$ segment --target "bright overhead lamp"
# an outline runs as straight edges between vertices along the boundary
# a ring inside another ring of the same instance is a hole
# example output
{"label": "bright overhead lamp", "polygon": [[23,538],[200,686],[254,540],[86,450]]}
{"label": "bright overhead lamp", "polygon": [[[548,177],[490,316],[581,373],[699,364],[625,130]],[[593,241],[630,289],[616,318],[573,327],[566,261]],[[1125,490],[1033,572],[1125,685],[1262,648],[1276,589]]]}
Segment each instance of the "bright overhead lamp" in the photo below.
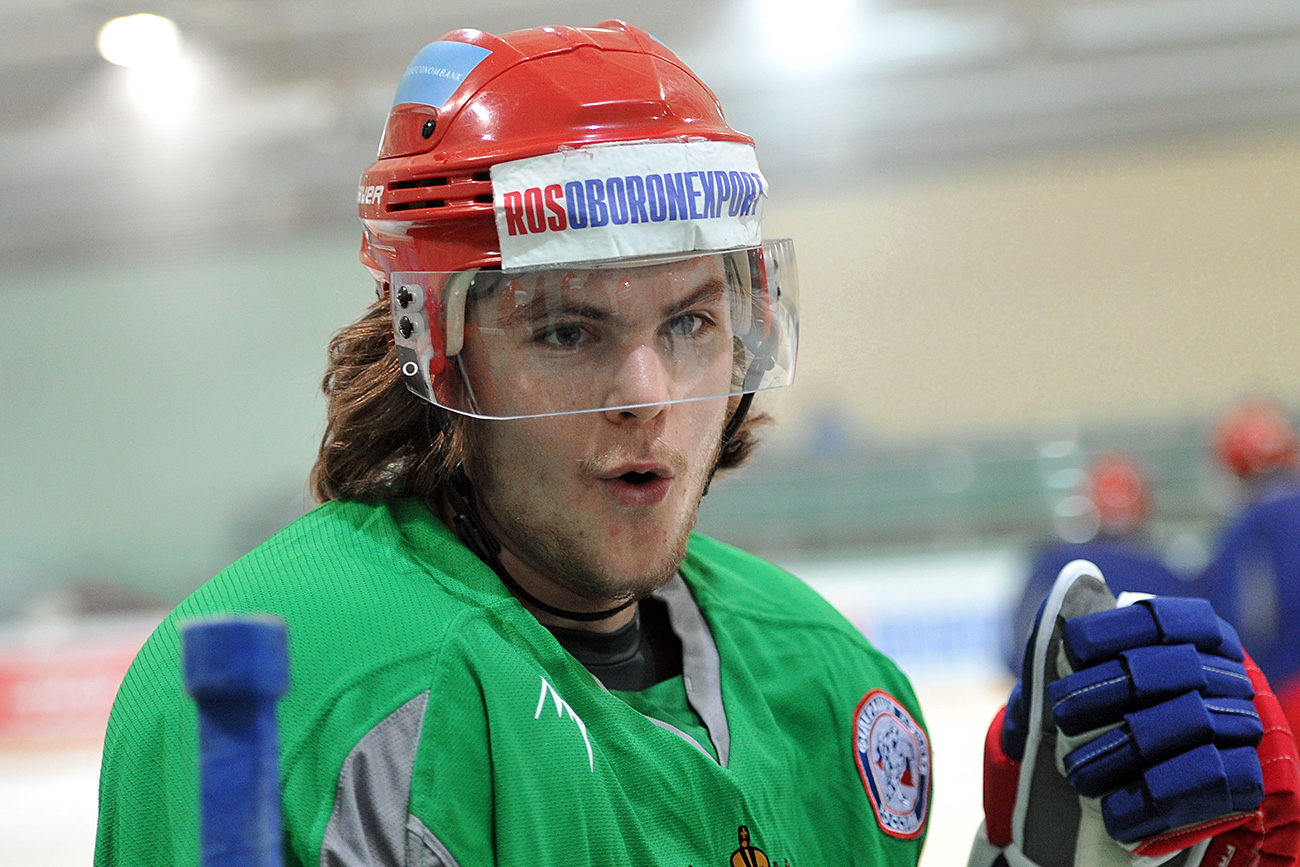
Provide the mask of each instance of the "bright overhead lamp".
{"label": "bright overhead lamp", "polygon": [[801,0],[797,4],[784,0],[751,0],[757,21],[775,65],[786,73],[807,74],[823,73],[840,67],[852,53],[857,23],[855,0]]}
{"label": "bright overhead lamp", "polygon": [[96,42],[100,54],[107,61],[125,67],[147,67],[165,64],[176,59],[180,51],[181,36],[178,26],[170,19],[153,14],[141,13],[111,19],[100,28]]}

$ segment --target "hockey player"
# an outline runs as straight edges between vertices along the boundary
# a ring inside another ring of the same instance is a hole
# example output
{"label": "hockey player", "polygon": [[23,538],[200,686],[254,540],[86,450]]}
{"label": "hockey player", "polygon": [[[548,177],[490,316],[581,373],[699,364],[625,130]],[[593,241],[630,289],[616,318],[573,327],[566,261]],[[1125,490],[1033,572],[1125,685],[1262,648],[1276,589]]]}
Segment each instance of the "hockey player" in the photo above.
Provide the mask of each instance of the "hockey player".
{"label": "hockey player", "polygon": [[1092,538],[1080,541],[1054,540],[1034,552],[1027,581],[1011,617],[1010,627],[1004,637],[1003,658],[1012,673],[1019,677],[1025,645],[1037,611],[1062,569],[1072,561],[1081,559],[1093,562],[1106,577],[1112,592],[1137,591],[1160,595],[1191,596],[1190,582],[1180,579],[1151,547],[1145,533],[1150,506],[1149,487],[1142,469],[1131,459],[1117,451],[1101,455],[1089,464],[1086,471],[1086,495],[1096,514],[1096,532]]}
{"label": "hockey player", "polygon": [[[357,196],[364,229],[361,259],[377,280],[378,300],[330,343],[328,425],[312,480],[324,504],[234,564],[182,603],[146,644],[121,687],[105,743],[96,864],[195,864],[195,721],[179,685],[177,624],[215,612],[271,612],[289,626],[292,686],[279,707],[285,858],[290,865],[403,865],[916,865],[928,824],[933,778],[931,744],[908,680],[833,609],[788,573],[690,531],[713,475],[740,464],[753,447],[752,394],[791,382],[797,348],[797,280],[791,242],[761,239],[764,182],[749,138],[727,126],[713,95],[667,48],[634,27],[612,21],[591,29],[546,27],[503,35],[458,30],[420,51],[400,84],[375,163],[365,173]],[[1171,815],[1194,822],[1255,810],[1260,763],[1252,752],[1226,779],[1247,791],[1235,801],[1161,802],[1141,811],[1150,828]]]}
{"label": "hockey player", "polygon": [[1222,465],[1233,473],[1243,486],[1244,504],[1221,532],[1214,556],[1199,584],[1201,591],[1237,629],[1245,645],[1277,691],[1294,730],[1300,723],[1300,480],[1296,464],[1297,434],[1282,408],[1272,401],[1244,400],[1226,410],[1215,431],[1214,449]]}

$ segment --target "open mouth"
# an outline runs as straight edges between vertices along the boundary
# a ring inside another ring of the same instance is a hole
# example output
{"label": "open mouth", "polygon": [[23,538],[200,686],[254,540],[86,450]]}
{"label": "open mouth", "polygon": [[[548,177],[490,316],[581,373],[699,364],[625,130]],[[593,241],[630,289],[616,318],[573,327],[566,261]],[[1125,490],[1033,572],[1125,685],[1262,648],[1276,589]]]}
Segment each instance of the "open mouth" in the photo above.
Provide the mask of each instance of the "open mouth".
{"label": "open mouth", "polygon": [[617,477],[624,482],[633,485],[639,486],[652,483],[661,477],[655,472],[641,472],[629,471]]}
{"label": "open mouth", "polygon": [[635,506],[649,506],[658,504],[665,499],[672,485],[674,474],[669,467],[653,464],[640,464],[638,469],[628,469],[620,474],[616,470],[602,479],[608,490],[622,505]]}

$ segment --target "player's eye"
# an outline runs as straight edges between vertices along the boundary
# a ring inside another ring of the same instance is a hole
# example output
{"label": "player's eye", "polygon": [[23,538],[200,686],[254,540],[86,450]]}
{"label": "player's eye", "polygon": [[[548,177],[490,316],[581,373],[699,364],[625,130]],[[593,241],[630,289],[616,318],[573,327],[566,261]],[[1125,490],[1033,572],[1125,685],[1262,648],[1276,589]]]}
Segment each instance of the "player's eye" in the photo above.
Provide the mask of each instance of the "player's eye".
{"label": "player's eye", "polygon": [[667,329],[669,334],[675,337],[691,337],[696,335],[707,325],[706,320],[702,315],[690,313],[692,314],[682,314],[674,317],[668,322]]}
{"label": "player's eye", "polygon": [[583,341],[584,335],[582,326],[574,323],[566,323],[548,326],[538,331],[534,338],[538,342],[550,348],[561,349],[571,349],[576,347]]}

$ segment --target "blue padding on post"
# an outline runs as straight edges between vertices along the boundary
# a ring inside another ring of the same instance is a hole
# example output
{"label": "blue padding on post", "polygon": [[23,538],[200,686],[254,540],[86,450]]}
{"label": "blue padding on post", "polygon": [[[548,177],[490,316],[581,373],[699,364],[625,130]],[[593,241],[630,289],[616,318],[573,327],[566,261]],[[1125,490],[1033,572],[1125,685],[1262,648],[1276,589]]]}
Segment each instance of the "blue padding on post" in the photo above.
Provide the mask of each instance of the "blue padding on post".
{"label": "blue padding on post", "polygon": [[282,861],[277,738],[275,702],[288,686],[287,642],[283,623],[268,618],[199,621],[183,627],[185,683],[198,704],[200,807],[199,825],[203,867],[280,867]]}
{"label": "blue padding on post", "polygon": [[197,622],[184,627],[186,689],[197,698],[248,695],[257,695],[275,698],[283,695],[288,685],[287,639],[283,623],[267,618],[228,619]]}

